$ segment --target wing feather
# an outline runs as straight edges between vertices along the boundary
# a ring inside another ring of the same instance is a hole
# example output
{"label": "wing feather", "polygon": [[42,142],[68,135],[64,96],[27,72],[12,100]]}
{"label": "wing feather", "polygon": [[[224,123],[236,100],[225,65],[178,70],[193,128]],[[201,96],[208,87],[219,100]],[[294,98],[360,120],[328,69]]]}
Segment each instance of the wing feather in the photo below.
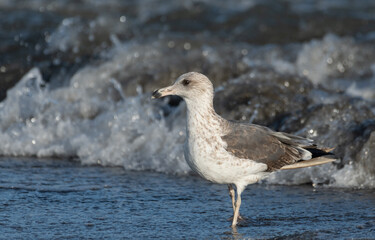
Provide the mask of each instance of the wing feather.
{"label": "wing feather", "polygon": [[[228,130],[226,135],[222,136],[223,141],[227,143],[226,150],[239,158],[247,159],[267,164],[268,168],[267,171],[274,171],[279,169],[286,165],[294,164],[303,156],[300,150],[291,144],[284,143],[284,141],[288,141],[292,144],[293,140],[287,135],[277,135],[282,133],[275,132],[270,129],[260,126],[252,124],[241,124],[229,122]],[[307,140],[299,137],[295,139],[304,144],[310,142]]]}

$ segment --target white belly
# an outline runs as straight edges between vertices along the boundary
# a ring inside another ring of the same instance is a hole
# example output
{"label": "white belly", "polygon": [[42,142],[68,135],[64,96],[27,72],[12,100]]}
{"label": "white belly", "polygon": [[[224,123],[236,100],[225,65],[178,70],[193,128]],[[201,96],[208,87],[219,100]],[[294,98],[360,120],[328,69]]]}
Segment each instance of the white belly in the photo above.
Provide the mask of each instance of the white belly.
{"label": "white belly", "polygon": [[188,138],[186,142],[185,141],[184,152],[185,158],[191,169],[207,180],[217,183],[224,184],[228,184],[242,182],[249,184],[256,182],[265,176],[264,172],[267,168],[266,164],[259,163],[246,159],[240,159],[227,152],[219,139],[212,139],[212,141],[207,141],[207,139],[201,138]]}

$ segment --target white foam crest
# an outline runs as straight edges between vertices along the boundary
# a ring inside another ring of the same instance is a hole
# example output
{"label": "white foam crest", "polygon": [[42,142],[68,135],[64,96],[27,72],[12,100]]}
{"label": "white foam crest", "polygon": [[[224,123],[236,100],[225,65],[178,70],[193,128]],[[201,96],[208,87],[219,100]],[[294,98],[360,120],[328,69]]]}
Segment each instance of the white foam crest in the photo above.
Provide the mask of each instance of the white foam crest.
{"label": "white foam crest", "polygon": [[110,80],[103,82],[97,71],[84,70],[73,77],[74,81],[68,87],[47,91],[39,87],[43,80],[38,69],[33,69],[23,77],[21,81],[10,91],[6,100],[1,103],[1,115],[0,151],[1,155],[22,156],[53,157],[77,157],[85,164],[99,164],[105,166],[122,166],[127,169],[134,170],[149,170],[173,173],[187,173],[189,169],[183,158],[183,144],[185,136],[183,115],[179,114],[173,116],[175,124],[171,125],[166,123],[167,119],[160,112],[160,102],[151,102],[149,95],[132,96],[116,102],[102,97],[101,93],[112,84]]}
{"label": "white foam crest", "polygon": [[360,151],[357,155],[358,162],[351,162],[343,167],[343,168],[334,173],[332,177],[335,179],[335,182],[331,185],[339,187],[365,188],[375,188],[375,150],[375,131],[371,133],[369,138]]}
{"label": "white foam crest", "polygon": [[12,123],[16,122],[21,122],[30,119],[32,120],[33,112],[39,111],[44,105],[46,102],[45,97],[45,93],[42,89],[44,82],[41,76],[40,72],[37,68],[33,68],[20,80],[14,88],[10,89],[7,93],[7,97],[4,101],[0,103],[0,112],[1,126],[2,130],[8,128]]}
{"label": "white foam crest", "polygon": [[371,61],[368,60],[374,58],[372,49],[358,44],[351,38],[341,38],[335,35],[328,34],[321,40],[314,40],[308,43],[304,44],[302,50],[299,52],[296,63],[297,72],[302,75],[310,79],[313,83],[317,84],[326,82],[329,79],[333,79],[346,78],[354,75],[359,76],[363,74],[370,69]]}
{"label": "white foam crest", "polygon": [[375,64],[371,64],[371,73],[372,71],[371,77],[365,80],[359,81],[353,81],[353,83],[347,88],[346,92],[347,94],[352,96],[361,97],[368,100],[374,100],[375,98]]}
{"label": "white foam crest", "polygon": [[55,51],[58,50],[65,52],[71,49],[76,48],[74,51],[78,51],[78,47],[80,46],[80,41],[79,36],[81,31],[82,32],[84,27],[82,21],[77,17],[70,18],[65,18],[59,26],[51,35],[51,36],[46,39],[49,44],[49,50]]}

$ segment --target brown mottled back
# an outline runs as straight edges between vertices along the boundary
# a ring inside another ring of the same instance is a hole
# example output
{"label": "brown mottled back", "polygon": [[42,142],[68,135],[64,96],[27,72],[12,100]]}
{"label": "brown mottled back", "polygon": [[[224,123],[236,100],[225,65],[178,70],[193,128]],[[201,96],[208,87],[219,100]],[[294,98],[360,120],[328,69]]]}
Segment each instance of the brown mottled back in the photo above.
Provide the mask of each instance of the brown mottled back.
{"label": "brown mottled back", "polygon": [[284,143],[270,133],[271,130],[260,126],[243,124],[235,124],[229,121],[227,126],[228,133],[224,136],[222,138],[227,144],[226,150],[239,158],[247,159],[266,164],[268,167],[267,171],[275,171],[286,165],[289,165],[295,163],[301,159],[301,153],[294,147]]}

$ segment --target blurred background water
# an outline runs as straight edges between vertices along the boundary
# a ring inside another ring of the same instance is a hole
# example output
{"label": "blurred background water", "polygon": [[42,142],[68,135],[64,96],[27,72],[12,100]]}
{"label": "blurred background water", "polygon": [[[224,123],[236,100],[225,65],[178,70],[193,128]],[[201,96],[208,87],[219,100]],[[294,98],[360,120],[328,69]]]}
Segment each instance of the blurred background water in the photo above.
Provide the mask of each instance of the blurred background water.
{"label": "blurred background water", "polygon": [[[324,0],[277,1],[171,1],[145,0],[135,1],[7,0],[0,0],[0,153],[1,157],[0,192],[2,204],[0,229],[5,233],[4,238],[66,238],[100,238],[105,236],[119,238],[279,238],[375,238],[374,214],[375,156],[375,1]],[[265,125],[275,130],[289,132],[314,139],[319,145],[336,147],[335,152],[340,159],[337,163],[312,168],[275,173],[263,184],[249,187],[242,215],[249,217],[237,234],[233,234],[225,221],[230,215],[230,205],[225,186],[212,185],[194,177],[184,160],[182,148],[185,137],[185,105],[177,96],[158,101],[150,101],[150,92],[154,89],[171,83],[181,74],[189,71],[199,71],[209,76],[216,88],[215,109],[228,119]],[[306,199],[311,199],[311,206],[305,207]],[[328,205],[327,198],[336,200]],[[315,205],[322,207],[313,211]]]}

